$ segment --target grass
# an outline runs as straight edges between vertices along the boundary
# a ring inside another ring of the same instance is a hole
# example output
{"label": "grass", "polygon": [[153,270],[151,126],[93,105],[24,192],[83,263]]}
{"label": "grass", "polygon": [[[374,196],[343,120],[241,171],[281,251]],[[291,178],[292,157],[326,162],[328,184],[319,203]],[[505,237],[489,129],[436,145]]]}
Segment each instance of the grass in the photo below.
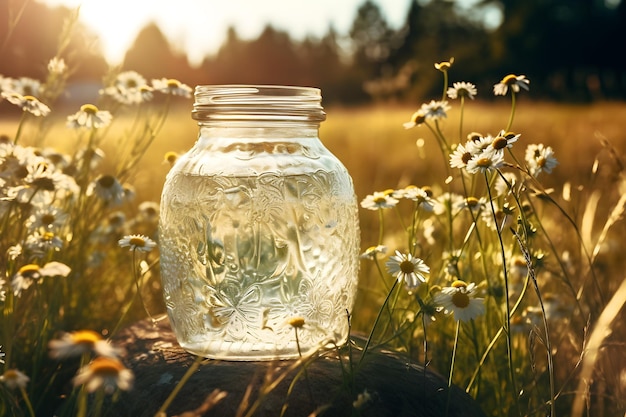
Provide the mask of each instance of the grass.
{"label": "grass", "polygon": [[[362,259],[358,299],[352,315],[353,332],[369,335],[366,349],[384,346],[401,352],[443,374],[477,399],[488,415],[619,415],[626,411],[623,311],[624,298],[623,213],[626,202],[626,182],[622,157],[626,149],[626,103],[560,104],[530,101],[528,94],[519,94],[512,131],[522,134],[507,156],[508,164],[483,174],[449,169],[449,151],[439,144],[463,144],[469,131],[496,136],[505,126],[512,108],[507,100],[464,103],[463,129],[459,133],[460,107],[456,101],[445,120],[431,120],[410,130],[402,128],[419,105],[381,104],[356,108],[331,107],[319,135],[351,173],[359,202],[378,191],[393,190],[400,201],[393,209],[360,210],[363,249],[382,243],[390,252]],[[89,133],[70,131],[64,126],[66,109],[59,109],[44,123],[32,117],[22,131],[20,144],[52,149],[75,157],[64,171],[75,176],[79,189],[76,200],[63,200],[71,216],[59,230],[67,248],[11,257],[0,267],[6,296],[2,303],[2,348],[8,363],[2,366],[6,382],[8,369],[22,369],[31,379],[27,389],[15,390],[0,383],[1,411],[28,416],[55,403],[64,415],[87,415],[87,392],[78,384],[60,406],[56,379],[65,380],[79,367],[89,367],[90,356],[85,353],[78,364],[60,364],[48,358],[48,342],[75,330],[92,329],[108,338],[121,326],[146,317],[144,306],[153,314],[163,312],[156,251],[120,250],[118,240],[125,235],[155,236],[156,224],[141,217],[140,202],[158,202],[169,164],[163,162],[166,152],[183,153],[193,145],[197,132],[188,101],[171,107],[164,119],[161,102],[146,113],[120,113],[111,126],[97,132],[96,141]],[[435,215],[404,194],[409,186],[429,187],[437,199],[446,193],[487,198],[481,210],[489,216],[506,201],[514,210],[507,228],[492,229],[477,212],[447,208]],[[1,189],[7,203],[2,214],[2,256],[18,242],[25,242],[34,195],[27,201],[13,200],[7,184]],[[425,284],[408,289],[385,268],[394,251],[421,259],[431,268]],[[27,263],[41,268],[53,259],[72,267],[72,282],[61,277],[38,280],[15,297],[11,285]],[[90,197],[90,185],[108,173],[134,189],[135,199],[116,206]],[[458,320],[436,308],[443,293],[482,299],[483,310],[470,321]],[[552,172],[535,175],[522,163],[526,146],[541,143],[553,149],[559,163]],[[516,172],[520,178],[507,194],[494,196],[498,172]],[[93,169],[75,151],[86,146],[103,148],[106,157]],[[11,139],[19,127],[19,120],[0,121],[0,133]],[[97,390],[90,404],[97,408],[106,392]],[[126,220],[115,229],[112,215],[122,213]],[[4,179],[11,178],[3,160]],[[441,127],[441,136],[435,134],[434,125]],[[133,146],[145,143],[145,152]],[[127,164],[127,155],[138,156]]]}

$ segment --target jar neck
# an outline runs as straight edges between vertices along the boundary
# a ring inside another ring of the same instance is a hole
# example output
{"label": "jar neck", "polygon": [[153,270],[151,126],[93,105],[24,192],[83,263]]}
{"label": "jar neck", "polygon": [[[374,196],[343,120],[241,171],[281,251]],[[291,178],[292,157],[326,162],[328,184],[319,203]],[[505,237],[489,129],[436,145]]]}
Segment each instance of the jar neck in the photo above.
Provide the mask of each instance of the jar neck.
{"label": "jar neck", "polygon": [[257,126],[263,128],[312,128],[317,129],[326,116],[321,105],[321,92],[318,88],[283,86],[251,85],[205,85],[195,87],[195,100],[192,117],[197,120],[200,126],[244,128]]}

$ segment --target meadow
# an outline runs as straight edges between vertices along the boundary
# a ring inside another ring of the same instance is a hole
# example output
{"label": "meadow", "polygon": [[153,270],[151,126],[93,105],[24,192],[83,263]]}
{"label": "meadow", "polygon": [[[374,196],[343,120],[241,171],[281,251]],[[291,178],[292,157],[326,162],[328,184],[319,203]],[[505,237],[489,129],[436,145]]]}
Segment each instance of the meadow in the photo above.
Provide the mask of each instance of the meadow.
{"label": "meadow", "polygon": [[[384,346],[404,353],[414,361],[431,367],[476,397],[487,415],[623,415],[626,408],[626,362],[622,353],[626,342],[622,308],[624,301],[623,213],[626,181],[622,156],[626,151],[626,103],[573,104],[533,102],[524,90],[518,95],[513,120],[508,96],[491,101],[464,101],[462,125],[458,102],[443,115],[434,113],[410,128],[403,127],[422,104],[381,103],[363,107],[329,107],[319,133],[324,143],[346,166],[353,179],[359,203],[373,196],[374,206],[360,208],[363,255],[357,301],[352,314],[352,331],[367,338],[369,348]],[[70,332],[92,329],[90,346],[95,347],[129,323],[164,312],[158,269],[158,251],[138,244],[156,240],[156,206],[170,165],[165,155],[182,154],[194,144],[198,127],[190,117],[191,101],[178,98],[158,102],[147,113],[128,111],[118,106],[112,124],[80,131],[68,130],[64,110],[45,119],[5,119],[0,122],[4,148],[31,145],[52,162],[52,153],[71,155],[64,173],[72,173],[78,185],[77,202],[55,231],[62,240],[61,246],[45,249],[44,256],[16,254],[15,245],[25,239],[32,222],[27,206],[36,202],[36,174],[45,177],[44,172],[28,169],[29,186],[8,193],[8,169],[4,169],[1,249],[7,253],[2,279],[2,324],[3,380],[0,411],[22,415],[39,415],[49,401],[60,407],[59,415],[89,415],[87,403],[100,407],[108,385],[94,387],[95,400],[79,382],[62,405],[54,381],[70,377],[73,370],[90,366],[91,352],[81,351],[80,362],[61,366],[48,358],[51,341],[71,342]],[[506,139],[507,162],[486,160],[471,173],[468,166],[452,170],[449,157],[472,131],[483,137]],[[422,285],[404,286],[405,275],[389,267],[395,252],[397,264],[419,258],[431,267]],[[98,184],[106,174],[120,180],[119,205],[93,200]],[[551,149],[535,172],[524,155],[524,149],[535,143]],[[436,301],[458,293],[471,305],[480,304],[467,318],[453,304],[445,308]],[[33,277],[57,259],[72,268],[69,282],[63,269]],[[21,369],[30,379],[30,384],[19,382],[14,369]],[[497,179],[510,179],[496,196]],[[114,390],[131,388],[118,378]],[[142,237],[125,245],[122,238],[135,235]],[[91,154],[76,155],[85,142]],[[508,171],[520,174],[515,181],[503,174]],[[452,202],[452,193],[460,197],[461,207]],[[546,158],[559,160],[547,169]],[[484,213],[495,220],[482,222]],[[86,108],[94,117],[99,109]]]}

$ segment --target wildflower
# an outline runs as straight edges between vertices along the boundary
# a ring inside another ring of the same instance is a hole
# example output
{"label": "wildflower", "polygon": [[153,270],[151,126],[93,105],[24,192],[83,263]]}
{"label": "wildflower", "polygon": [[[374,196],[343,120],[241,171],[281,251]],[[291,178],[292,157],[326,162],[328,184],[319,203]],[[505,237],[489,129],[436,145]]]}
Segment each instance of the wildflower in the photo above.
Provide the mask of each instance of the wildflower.
{"label": "wildflower", "polygon": [[108,126],[112,120],[112,114],[108,111],[102,111],[98,109],[98,107],[92,104],[83,104],[79,111],[74,114],[67,117],[67,126],[74,129],[78,128],[99,129]]}
{"label": "wildflower", "polygon": [[168,163],[171,166],[175,165],[174,164],[178,159],[179,158],[179,154],[175,152],[171,151],[168,151],[164,156],[164,163]]}
{"label": "wildflower", "polygon": [[389,273],[396,277],[399,281],[404,279],[406,287],[410,290],[416,289],[420,284],[426,282],[426,274],[430,273],[430,268],[426,265],[422,259],[415,257],[410,253],[406,254],[396,250],[395,255],[390,257],[386,264],[387,269]]}
{"label": "wildflower", "polygon": [[44,277],[60,276],[67,277],[71,271],[71,268],[60,262],[53,261],[48,263],[41,267],[36,264],[28,264],[21,267],[12,279],[11,285],[15,295],[20,296],[22,291],[29,288],[33,283]]}
{"label": "wildflower", "polygon": [[38,117],[41,116],[47,116],[51,111],[49,107],[43,103],[39,101],[35,96],[29,95],[24,96],[18,93],[14,92],[6,93],[8,92],[2,92],[2,95],[6,100],[22,109],[23,111],[28,112]]}
{"label": "wildflower", "polygon": [[80,356],[93,352],[99,355],[109,357],[113,357],[119,352],[102,338],[99,333],[89,330],[82,330],[69,333],[64,333],[60,339],[54,339],[49,342],[48,346],[50,350],[49,355],[55,359],[62,359]]}
{"label": "wildflower", "polygon": [[67,65],[63,59],[57,57],[53,57],[48,63],[47,68],[50,73],[55,74],[64,74],[67,70],[68,69]]}
{"label": "wildflower", "polygon": [[3,81],[2,90],[9,93],[15,93],[21,96],[40,96],[42,92],[42,85],[40,81],[29,77],[21,77],[17,79],[9,78],[5,78]]}
{"label": "wildflower", "polygon": [[453,313],[455,320],[460,321],[468,321],[475,318],[484,312],[483,298],[476,298],[477,289],[475,283],[468,284],[460,280],[455,280],[450,287],[443,288],[434,298],[446,314]]}
{"label": "wildflower", "polygon": [[358,410],[361,409],[368,403],[372,400],[372,398],[369,392],[368,392],[366,388],[363,392],[358,394],[356,400],[354,400],[352,404],[354,408]]}
{"label": "wildflower", "polygon": [[504,157],[502,153],[498,152],[489,151],[485,151],[480,154],[475,156],[467,162],[466,170],[470,173],[474,174],[480,172],[482,173],[500,168],[504,163]]}
{"label": "wildflower", "polygon": [[305,323],[305,319],[301,317],[298,316],[296,317],[291,318],[287,321],[289,325],[296,329],[301,328],[303,327]]}
{"label": "wildflower", "polygon": [[513,215],[515,210],[514,208],[510,206],[506,202],[500,209],[494,201],[495,217],[495,223],[494,220],[494,213],[490,210],[483,210],[481,213],[481,217],[485,224],[492,229],[506,230],[508,227],[513,225],[512,223],[514,219]]}
{"label": "wildflower", "polygon": [[88,192],[89,196],[94,194],[109,204],[114,206],[122,204],[125,200],[126,194],[124,188],[115,177],[108,175],[101,175],[90,186]]}
{"label": "wildflower", "polygon": [[451,66],[454,62],[454,58],[452,56],[449,61],[444,61],[440,63],[435,63],[434,65],[436,69],[442,72],[445,72],[449,70]]}
{"label": "wildflower", "polygon": [[58,229],[64,225],[68,217],[67,213],[56,207],[49,205],[42,207],[38,207],[31,216],[28,221],[29,227],[33,230],[37,229],[50,230]]}
{"label": "wildflower", "polygon": [[455,201],[459,209],[469,209],[475,213],[481,212],[485,207],[486,203],[486,199],[482,196],[479,200],[478,198],[471,196]]}
{"label": "wildflower", "polygon": [[379,245],[375,246],[372,246],[366,249],[360,256],[361,259],[374,259],[376,258],[378,254],[385,254],[387,251],[387,247],[383,245]]}
{"label": "wildflower", "polygon": [[159,213],[160,211],[158,203],[150,201],[145,201],[140,203],[138,207],[138,217],[140,221],[144,222],[153,223],[158,221]]}
{"label": "wildflower", "polygon": [[477,93],[477,90],[474,84],[466,82],[455,82],[452,87],[448,88],[447,92],[447,96],[451,99],[455,99],[465,97],[469,98],[473,100]]}
{"label": "wildflower", "polygon": [[395,207],[398,204],[399,200],[384,192],[374,192],[373,194],[366,196],[364,200],[363,199],[361,203],[361,207],[371,210],[375,210]]}
{"label": "wildflower", "polygon": [[405,129],[409,129],[422,124],[426,121],[426,117],[424,113],[420,110],[416,111],[411,117],[409,122],[404,123],[403,126]]}
{"label": "wildflower", "polygon": [[450,166],[453,168],[465,168],[473,156],[471,152],[462,144],[458,144],[455,149],[450,156]]}
{"label": "wildflower", "polygon": [[414,186],[407,186],[403,191],[403,197],[411,200],[415,202],[417,207],[421,208],[428,212],[432,211],[436,203],[432,197],[428,195],[428,192],[421,188]]}
{"label": "wildflower", "polygon": [[117,359],[106,357],[96,357],[93,361],[79,369],[79,370],[73,381],[75,386],[84,385],[88,392],[93,392],[102,387],[106,394],[113,394],[117,388],[127,391],[132,388],[134,377],[132,372],[128,369]]}
{"label": "wildflower", "polygon": [[447,113],[451,108],[447,101],[439,101],[431,100],[431,103],[423,104],[420,109],[426,120],[437,120],[442,119],[447,117]]}
{"label": "wildflower", "polygon": [[119,240],[118,243],[120,247],[129,247],[131,252],[132,251],[150,252],[156,246],[156,242],[148,237],[141,235],[135,234],[133,235],[128,235]]}
{"label": "wildflower", "polygon": [[529,90],[529,85],[530,81],[523,75],[517,76],[513,74],[509,74],[502,79],[499,83],[494,85],[493,89],[494,95],[501,95],[503,96],[507,94],[509,88],[515,93],[519,92],[521,87],[527,91]]}
{"label": "wildflower", "polygon": [[453,217],[464,207],[464,197],[459,194],[446,192],[442,194],[436,198],[436,204],[434,208],[434,213],[437,215],[441,215],[449,211],[450,211]]}
{"label": "wildflower", "polygon": [[0,381],[4,383],[9,389],[14,389],[16,388],[25,389],[27,384],[30,379],[27,375],[16,369],[7,369],[0,377]]}
{"label": "wildflower", "polygon": [[152,86],[155,90],[165,94],[178,95],[186,98],[190,98],[192,90],[188,85],[184,84],[179,81],[175,79],[169,79],[164,78],[160,79],[152,79]]}
{"label": "wildflower", "polygon": [[63,246],[63,240],[52,232],[48,231],[41,233],[37,231],[27,237],[25,243],[26,249],[34,256],[41,258],[52,251],[60,251]]}
{"label": "wildflower", "polygon": [[521,135],[510,132],[501,131],[491,143],[487,148],[487,150],[493,150],[497,152],[501,152],[506,148],[512,148],[513,144],[518,140]]}
{"label": "wildflower", "polygon": [[530,169],[531,174],[536,177],[542,172],[551,173],[558,163],[557,159],[554,156],[554,152],[550,146],[545,146],[542,144],[532,144],[527,147],[525,154],[525,159]]}
{"label": "wildflower", "polygon": [[503,178],[499,175],[495,183],[494,188],[498,196],[502,196],[507,195],[514,186],[518,183],[518,179],[516,174],[512,172],[506,172],[502,173]]}
{"label": "wildflower", "polygon": [[111,97],[120,103],[129,105],[136,104],[151,100],[153,96],[152,92],[153,88],[148,85],[145,78],[135,71],[124,71],[117,75],[113,85],[101,90],[100,93]]}

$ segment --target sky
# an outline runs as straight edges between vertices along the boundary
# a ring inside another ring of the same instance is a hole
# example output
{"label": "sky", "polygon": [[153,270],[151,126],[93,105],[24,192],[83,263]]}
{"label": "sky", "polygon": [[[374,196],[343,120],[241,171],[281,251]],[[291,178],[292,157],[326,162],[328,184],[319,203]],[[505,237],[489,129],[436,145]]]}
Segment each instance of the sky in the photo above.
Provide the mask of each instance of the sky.
{"label": "sky", "polygon": [[[123,60],[125,52],[135,39],[139,31],[149,22],[156,22],[172,45],[186,53],[192,63],[198,63],[206,56],[215,53],[225,38],[228,27],[233,26],[241,38],[248,39],[256,38],[268,22],[276,29],[287,31],[293,39],[301,40],[308,35],[320,37],[327,33],[331,26],[340,34],[347,34],[359,7],[365,0],[87,0],[37,0],[51,6],[63,5],[72,8],[80,7],[80,20],[92,29],[98,38],[109,63],[118,64]],[[388,24],[393,28],[398,28],[404,23],[411,0],[373,0],[380,8]]]}

